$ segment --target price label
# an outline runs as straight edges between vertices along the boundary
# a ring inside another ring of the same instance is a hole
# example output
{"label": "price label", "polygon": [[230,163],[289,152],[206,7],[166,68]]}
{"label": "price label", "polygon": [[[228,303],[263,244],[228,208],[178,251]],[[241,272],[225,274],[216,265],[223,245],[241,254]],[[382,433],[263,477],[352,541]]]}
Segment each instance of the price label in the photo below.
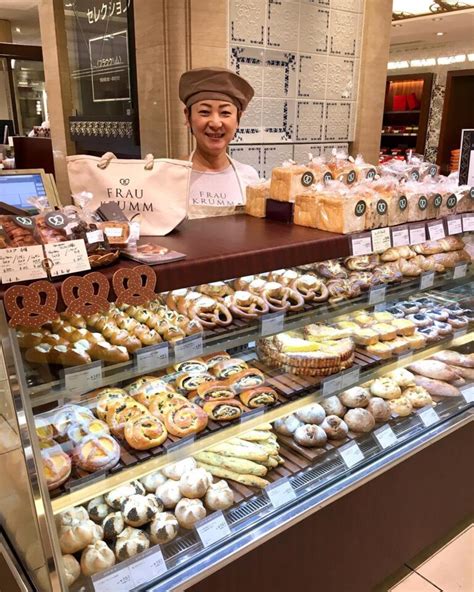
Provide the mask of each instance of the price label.
{"label": "price label", "polygon": [[46,256],[49,261],[50,271],[52,277],[56,277],[61,275],[73,273],[91,269],[89,260],[84,240],[78,239],[70,241],[48,244],[45,245]]}
{"label": "price label", "polygon": [[434,283],[435,273],[435,272],[431,271],[433,272],[426,272],[421,275],[420,280],[420,289],[424,290],[425,289],[432,287]]}
{"label": "price label", "polygon": [[77,391],[88,392],[100,387],[102,382],[102,361],[97,361],[83,366],[64,369],[66,391]]}
{"label": "price label", "polygon": [[323,386],[322,391],[323,395],[328,396],[334,394],[342,389],[342,375],[338,375],[333,377],[325,379],[323,382]]}
{"label": "price label", "polygon": [[105,235],[108,237],[114,238],[118,238],[122,236],[123,232],[123,228],[119,227],[105,227],[104,230]]}
{"label": "price label", "polygon": [[352,442],[338,449],[339,452],[344,462],[349,469],[356,465],[364,459],[364,456],[357,443],[356,442]]}
{"label": "price label", "polygon": [[386,250],[391,247],[391,241],[390,228],[386,227],[387,228],[381,228],[375,229],[371,231],[371,235],[373,248],[373,252],[377,253],[382,252]]}
{"label": "price label", "polygon": [[218,511],[196,523],[196,529],[203,545],[206,548],[227,537],[231,534],[229,527],[222,512]]}
{"label": "price label", "polygon": [[361,234],[355,236],[351,238],[352,252],[352,256],[360,256],[372,253],[372,241],[370,232],[369,233]]}
{"label": "price label", "polygon": [[433,407],[429,407],[419,411],[419,416],[421,420],[425,427],[428,427],[438,422],[440,418],[437,413]]}
{"label": "price label", "polygon": [[456,279],[461,278],[466,276],[467,272],[467,263],[463,263],[455,266],[453,274],[453,279]]}
{"label": "price label", "polygon": [[474,215],[472,214],[464,214],[462,218],[463,230],[465,232],[474,231]]}
{"label": "price label", "polygon": [[428,228],[429,236],[431,241],[443,239],[445,236],[445,232],[444,225],[442,221],[437,221],[437,222],[429,224],[428,223]]}
{"label": "price label", "polygon": [[265,490],[274,508],[278,508],[286,505],[290,502],[296,499],[296,494],[291,484],[287,478],[282,478],[276,482],[269,485],[265,488]]}
{"label": "price label", "polygon": [[95,592],[129,592],[133,587],[131,574],[128,566],[120,566],[122,567],[113,569],[105,575],[99,574],[92,577],[92,581]]}
{"label": "price label", "polygon": [[420,225],[412,225],[409,227],[410,245],[414,245],[422,243],[426,241],[426,229],[424,224]]}
{"label": "price label", "polygon": [[374,435],[383,450],[392,446],[397,442],[397,438],[391,427],[388,424],[374,431]]}
{"label": "price label", "polygon": [[447,221],[448,235],[454,235],[459,234],[463,232],[462,223],[462,218],[459,214],[458,216],[454,216],[447,218]]}
{"label": "price label", "polygon": [[0,277],[3,284],[21,281],[47,278],[47,272],[43,266],[44,258],[43,246],[39,245],[33,245],[35,246],[0,249]]}
{"label": "price label", "polygon": [[196,334],[175,342],[174,346],[175,362],[183,361],[197,357],[202,355],[203,347],[202,338],[202,334]]}
{"label": "price label", "polygon": [[130,563],[129,567],[131,578],[133,583],[133,587],[137,587],[147,583],[156,578],[167,571],[166,564],[161,550],[158,545],[134,558],[134,561]]}
{"label": "price label", "polygon": [[137,370],[144,373],[155,370],[161,367],[167,366],[169,363],[169,343],[160,343],[158,344],[142,348],[135,353]]}
{"label": "price label", "polygon": [[461,391],[464,398],[467,403],[473,403],[474,401],[474,386],[470,386]]}
{"label": "price label", "polygon": [[401,226],[396,228],[392,229],[392,243],[393,247],[399,247],[407,245],[411,242],[410,241],[408,226]]}
{"label": "price label", "polygon": [[357,365],[342,374],[342,383],[341,388],[346,389],[359,381],[360,377],[360,366]]}
{"label": "price label", "polygon": [[262,316],[261,319],[260,332],[261,336],[274,335],[272,334],[280,333],[284,330],[285,312],[278,312],[277,313],[267,314]]}
{"label": "price label", "polygon": [[89,244],[93,244],[104,241],[104,234],[103,232],[100,228],[99,230],[91,231],[86,233],[86,239]]}
{"label": "price label", "polygon": [[384,285],[380,285],[382,286],[377,286],[370,289],[369,296],[369,304],[377,304],[385,301],[386,295],[386,286]]}

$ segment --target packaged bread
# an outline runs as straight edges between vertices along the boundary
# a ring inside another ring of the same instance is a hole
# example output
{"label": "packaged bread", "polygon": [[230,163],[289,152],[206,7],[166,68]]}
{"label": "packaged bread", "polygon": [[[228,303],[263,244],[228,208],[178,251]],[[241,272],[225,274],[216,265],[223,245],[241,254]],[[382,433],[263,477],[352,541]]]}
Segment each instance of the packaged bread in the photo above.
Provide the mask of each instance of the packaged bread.
{"label": "packaged bread", "polygon": [[[373,181],[370,186],[377,194],[376,201],[382,200],[386,201],[388,207],[387,226],[394,226],[406,223],[408,219],[407,199],[403,191],[403,185],[399,184],[397,178],[392,175],[387,175]],[[382,209],[381,205],[378,209]]]}
{"label": "packaged bread", "polygon": [[334,151],[332,158],[328,161],[328,165],[335,179],[349,186],[353,185],[357,180],[357,174],[355,164],[352,158],[350,161],[347,155],[344,151]]}
{"label": "packaged bread", "polygon": [[358,182],[373,181],[377,175],[377,171],[374,166],[364,161],[363,157],[360,154],[355,158],[354,165]]}
{"label": "packaged bread", "polygon": [[474,211],[474,188],[467,186],[461,186],[457,188],[455,193],[457,200],[456,213],[465,213]]}
{"label": "packaged bread", "polygon": [[382,195],[372,188],[372,182],[366,181],[357,185],[357,193],[366,201],[368,208],[366,218],[366,228],[370,229],[375,228],[385,227],[389,226],[389,214],[392,198],[392,194],[388,192]]}
{"label": "packaged bread", "polygon": [[323,157],[319,157],[311,158],[310,154],[310,161],[308,165],[311,170],[314,174],[315,178],[314,183],[321,183],[325,184],[334,179],[333,175],[328,165]]}
{"label": "packaged bread", "polygon": [[110,245],[115,246],[127,246],[129,242],[130,234],[130,226],[128,222],[120,221],[106,221],[102,222],[98,222],[98,228],[102,230],[104,234],[107,238]]}
{"label": "packaged bread", "polygon": [[270,196],[273,200],[288,202],[294,202],[297,194],[314,184],[315,180],[314,174],[308,166],[298,165],[291,162],[285,162],[281,167],[277,167],[272,170],[272,174],[270,188]]}
{"label": "packaged bread", "polygon": [[412,222],[426,220],[428,204],[428,199],[426,194],[423,190],[423,185],[412,181],[404,184],[404,193],[407,199],[408,222]]}
{"label": "packaged bread", "polygon": [[295,201],[293,220],[294,224],[314,228],[320,228],[318,208],[318,193],[314,190],[309,190],[296,196]]}
{"label": "packaged bread", "polygon": [[264,218],[266,214],[266,202],[270,195],[270,180],[261,180],[256,184],[246,186],[246,196],[245,213],[251,216]]}
{"label": "packaged bread", "polygon": [[36,237],[35,227],[36,227],[34,219],[28,216],[0,215],[0,225],[2,228],[2,235],[4,238],[1,243],[5,242],[5,246],[18,247],[32,246],[40,244],[38,239]]}

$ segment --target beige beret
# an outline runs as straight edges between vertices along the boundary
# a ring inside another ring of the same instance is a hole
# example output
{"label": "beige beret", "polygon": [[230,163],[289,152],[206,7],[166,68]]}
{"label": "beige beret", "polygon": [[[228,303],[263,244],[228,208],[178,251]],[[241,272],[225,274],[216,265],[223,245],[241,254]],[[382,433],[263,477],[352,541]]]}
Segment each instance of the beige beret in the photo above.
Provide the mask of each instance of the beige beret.
{"label": "beige beret", "polygon": [[239,110],[244,111],[254,94],[253,88],[245,79],[233,72],[227,69],[214,67],[215,68],[200,68],[187,71],[181,76],[179,84],[179,96],[182,102],[188,107],[197,102],[207,99],[222,100],[232,102]]}

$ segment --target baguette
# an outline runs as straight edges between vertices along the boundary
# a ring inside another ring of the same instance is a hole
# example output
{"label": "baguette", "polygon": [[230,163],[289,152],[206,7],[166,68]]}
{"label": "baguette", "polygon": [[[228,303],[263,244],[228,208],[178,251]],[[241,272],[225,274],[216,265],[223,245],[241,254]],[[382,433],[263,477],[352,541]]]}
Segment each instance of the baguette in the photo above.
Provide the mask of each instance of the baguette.
{"label": "baguette", "polygon": [[219,467],[201,462],[198,462],[198,466],[210,472],[214,476],[221,478],[232,480],[247,486],[260,488],[262,489],[269,485],[269,481],[260,477],[252,475],[244,475]]}
{"label": "baguette", "polygon": [[434,354],[431,358],[441,361],[450,365],[461,366],[467,368],[474,368],[474,355],[472,354],[465,355],[452,350],[443,350]]}
{"label": "baguette", "polygon": [[474,368],[470,368],[459,366],[453,365],[449,366],[461,377],[466,380],[470,381],[474,381]]}
{"label": "baguette", "polygon": [[420,361],[413,363],[408,366],[408,370],[417,374],[430,378],[450,382],[456,380],[459,376],[452,368],[443,362],[436,360],[420,360]]}
{"label": "baguette", "polygon": [[197,461],[231,470],[240,474],[249,474],[262,477],[266,475],[267,471],[266,467],[249,460],[231,457],[227,457],[213,452],[199,452],[194,456]]}
{"label": "baguette", "polygon": [[267,460],[261,462],[261,464],[262,464],[269,469],[277,467],[279,463],[276,456],[268,456]]}
{"label": "baguette", "polygon": [[431,396],[448,397],[453,397],[460,396],[460,392],[458,388],[446,382],[417,375],[415,378],[415,382],[417,386],[421,386],[427,390]]}
{"label": "baguette", "polygon": [[262,431],[256,430],[252,430],[246,433],[239,436],[241,440],[246,440],[251,442],[260,441],[271,439],[271,432],[263,430]]}
{"label": "baguette", "polygon": [[247,443],[253,446],[243,446],[239,444],[223,443],[217,445],[210,449],[213,452],[215,452],[225,456],[240,458],[259,462],[257,461],[263,462],[267,460],[268,456],[267,452],[257,444]]}

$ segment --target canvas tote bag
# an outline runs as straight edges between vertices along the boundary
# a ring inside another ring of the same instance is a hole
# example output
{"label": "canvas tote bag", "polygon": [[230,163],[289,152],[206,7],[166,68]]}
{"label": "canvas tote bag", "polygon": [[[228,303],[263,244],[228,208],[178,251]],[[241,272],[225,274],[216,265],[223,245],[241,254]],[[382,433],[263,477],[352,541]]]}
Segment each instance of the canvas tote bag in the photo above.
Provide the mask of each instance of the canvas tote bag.
{"label": "canvas tote bag", "polygon": [[87,155],[76,155],[67,157],[67,165],[70,185],[73,195],[85,191],[93,193],[92,208],[96,209],[105,203],[113,201],[117,203],[129,220],[140,221],[140,232],[142,236],[163,236],[170,232],[187,217],[189,187],[192,162],[170,159],[155,159],[149,153],[144,160],[118,159],[110,151],[100,158]]}

